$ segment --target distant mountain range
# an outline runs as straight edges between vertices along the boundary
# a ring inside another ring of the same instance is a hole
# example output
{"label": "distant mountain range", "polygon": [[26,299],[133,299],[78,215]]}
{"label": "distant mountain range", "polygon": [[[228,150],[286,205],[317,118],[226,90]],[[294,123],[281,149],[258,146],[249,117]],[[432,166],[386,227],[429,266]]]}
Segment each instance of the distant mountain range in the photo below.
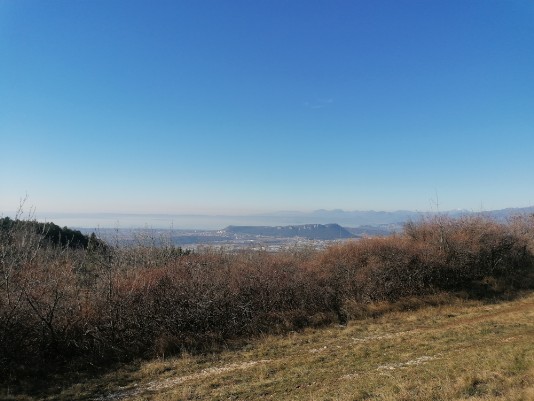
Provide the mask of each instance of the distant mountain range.
{"label": "distant mountain range", "polygon": [[[445,215],[455,218],[465,215],[484,215],[500,221],[504,221],[515,215],[534,214],[534,207],[512,208],[482,212],[471,212],[463,210],[436,213],[403,211],[387,212],[365,211],[321,210],[307,213],[301,212],[286,212],[249,216],[213,216],[199,215],[195,216],[167,215],[132,215],[137,220],[130,220],[128,215],[113,215],[118,221],[122,221],[121,229],[102,226],[92,230],[89,225],[77,226],[86,234],[96,231],[100,237],[106,240],[128,244],[138,243],[140,224],[131,224],[135,222],[145,222],[145,227],[140,231],[141,237],[153,238],[157,241],[161,238],[170,238],[175,245],[188,246],[198,244],[210,245],[233,244],[248,244],[266,241],[270,244],[284,243],[284,239],[333,240],[373,236],[385,236],[402,231],[405,223],[410,220],[416,221],[437,215]],[[132,226],[127,227],[128,221]]]}
{"label": "distant mountain range", "polygon": [[217,230],[229,226],[280,226],[318,224],[325,225],[335,223],[343,227],[379,227],[388,231],[399,231],[405,222],[410,220],[417,221],[423,218],[437,214],[455,217],[466,215],[480,214],[489,216],[498,220],[504,220],[514,215],[534,213],[534,206],[524,208],[511,208],[480,212],[476,212],[465,210],[457,210],[441,212],[423,212],[402,210],[389,212],[381,211],[371,211],[317,210],[310,212],[284,211],[270,213],[243,215],[196,215],[174,214],[140,214],[94,213],[81,214],[67,213],[38,213],[37,218],[41,221],[52,221],[61,226],[84,228],[140,228],[144,227],[159,228]]}
{"label": "distant mountain range", "polygon": [[228,226],[223,231],[228,234],[239,235],[271,237],[282,238],[289,238],[298,237],[315,240],[328,240],[352,238],[354,235],[344,228],[337,224],[307,224],[303,225],[275,226]]}
{"label": "distant mountain range", "polygon": [[504,220],[514,215],[529,214],[534,213],[534,206],[522,208],[511,208],[496,210],[479,212],[475,212],[467,210],[455,210],[440,212],[424,212],[401,210],[388,212],[384,211],[345,211],[340,209],[328,210],[323,209],[310,212],[278,212],[260,216],[274,220],[279,220],[288,221],[288,224],[307,224],[312,223],[321,224],[336,223],[344,227],[397,225],[400,227],[406,222],[411,220],[417,221],[423,218],[438,215],[446,215],[452,217],[458,217],[468,215],[484,215],[499,220]]}
{"label": "distant mountain range", "polygon": [[[287,225],[263,225],[229,226],[223,231],[228,234],[252,235],[289,238],[294,237],[300,237],[311,239],[330,240],[366,236],[381,236],[402,231],[404,224],[409,221],[417,221],[423,218],[438,215],[445,215],[455,218],[470,215],[484,215],[499,221],[503,221],[515,215],[530,214],[534,213],[534,206],[525,208],[512,208],[482,212],[472,212],[465,210],[458,210],[443,212],[418,212],[401,210],[392,212],[372,211],[319,210],[307,213],[301,212],[279,212],[266,215],[254,216],[255,219],[263,218],[274,222],[285,221],[291,223]],[[297,224],[301,222],[313,223],[315,224]]]}
{"label": "distant mountain range", "polygon": [[505,220],[511,217],[521,215],[527,215],[534,214],[534,206],[530,207],[520,208],[509,208],[477,213],[483,215],[488,216],[497,220]]}

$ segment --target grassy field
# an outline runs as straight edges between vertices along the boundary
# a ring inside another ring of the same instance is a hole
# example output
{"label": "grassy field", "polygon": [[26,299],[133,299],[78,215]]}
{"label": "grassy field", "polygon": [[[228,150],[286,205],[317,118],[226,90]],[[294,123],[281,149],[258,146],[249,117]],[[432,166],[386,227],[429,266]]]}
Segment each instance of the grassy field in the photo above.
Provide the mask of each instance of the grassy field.
{"label": "grassy field", "polygon": [[77,384],[65,384],[58,378],[56,388],[36,396],[7,394],[8,389],[3,390],[3,398],[17,400],[199,400],[462,400],[534,400],[534,295],[530,294],[512,301],[491,303],[472,301],[456,301],[452,305],[424,307],[414,311],[388,312],[379,317],[350,321],[348,326],[333,326],[279,336],[268,336],[254,340],[236,350],[200,356],[185,355],[181,357],[134,363],[96,378],[80,378]]}

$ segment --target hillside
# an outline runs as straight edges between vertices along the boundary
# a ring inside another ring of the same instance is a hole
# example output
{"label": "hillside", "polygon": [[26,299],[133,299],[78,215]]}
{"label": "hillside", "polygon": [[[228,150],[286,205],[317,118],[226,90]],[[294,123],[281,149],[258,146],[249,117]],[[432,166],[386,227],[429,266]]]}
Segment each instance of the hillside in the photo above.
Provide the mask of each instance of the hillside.
{"label": "hillside", "polygon": [[301,225],[278,226],[274,227],[270,226],[229,226],[224,229],[225,232],[236,235],[243,235],[262,236],[284,238],[300,237],[308,239],[325,240],[330,240],[352,238],[354,236],[344,228],[337,224],[307,224]]}
{"label": "hillside", "polygon": [[[11,232],[17,230],[21,233],[29,234],[30,233],[40,235],[45,240],[55,245],[63,246],[67,246],[71,248],[87,248],[90,241],[90,236],[82,234],[79,230],[75,230],[65,227],[61,228],[61,227],[51,222],[45,223],[34,221],[25,221],[16,219],[14,220],[8,217],[0,218],[0,235],[5,236],[9,236]],[[96,237],[93,234],[93,241],[97,241]]]}
{"label": "hillside", "polygon": [[[534,295],[514,301],[499,303],[461,302],[448,306],[429,306],[415,311],[389,312],[380,317],[350,322],[347,327],[337,326],[257,340],[238,350],[203,356],[191,356],[134,364],[101,377],[67,386],[48,400],[154,400],[253,400],[257,399],[284,400],[480,400],[534,400]],[[379,313],[381,307],[377,305],[368,312]]]}
{"label": "hillside", "polygon": [[[23,400],[29,391],[37,395],[32,399],[48,399],[44,394],[65,393],[65,381],[78,382],[63,399],[152,399],[162,391],[167,399],[256,399],[265,396],[276,399],[354,399],[457,399],[466,395],[511,395],[501,399],[519,400],[523,390],[533,385],[533,296],[507,304],[499,301],[516,299],[534,288],[534,215],[503,224],[483,218],[437,219],[407,224],[403,233],[385,237],[340,242],[325,249],[291,249],[276,253],[260,251],[228,252],[217,249],[189,253],[170,245],[159,247],[147,245],[79,248],[71,250],[43,240],[43,234],[26,230],[29,225],[15,224],[0,237],[3,278],[0,295],[0,398]],[[179,387],[180,394],[164,394],[184,382],[195,387]],[[480,356],[482,371],[473,376],[472,367]],[[97,375],[121,367],[121,371],[103,379]],[[130,364],[144,360],[138,376]],[[180,354],[171,367],[160,362]],[[382,376],[398,375],[389,387]],[[399,315],[386,312],[416,310]],[[521,348],[506,348],[517,343]]]}

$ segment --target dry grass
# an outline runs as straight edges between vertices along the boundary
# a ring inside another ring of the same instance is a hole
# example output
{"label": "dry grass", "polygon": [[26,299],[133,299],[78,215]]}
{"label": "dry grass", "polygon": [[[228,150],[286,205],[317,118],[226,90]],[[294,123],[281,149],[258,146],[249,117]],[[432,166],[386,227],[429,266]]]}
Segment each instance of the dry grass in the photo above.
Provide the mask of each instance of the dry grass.
{"label": "dry grass", "polygon": [[513,301],[491,304],[472,301],[459,302],[454,305],[427,307],[415,311],[391,312],[378,317],[349,322],[348,326],[334,326],[278,336],[265,336],[238,350],[200,356],[184,355],[178,358],[133,364],[97,378],[66,386],[52,395],[7,397],[14,400],[152,400],[156,401],[175,400],[408,400],[534,400],[534,294]]}

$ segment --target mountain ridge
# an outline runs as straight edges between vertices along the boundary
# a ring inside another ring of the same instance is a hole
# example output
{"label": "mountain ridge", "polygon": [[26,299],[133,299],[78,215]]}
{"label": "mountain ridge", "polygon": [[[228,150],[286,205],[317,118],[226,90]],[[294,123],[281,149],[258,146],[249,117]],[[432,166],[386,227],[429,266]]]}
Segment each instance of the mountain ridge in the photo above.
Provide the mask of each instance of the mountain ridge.
{"label": "mountain ridge", "polygon": [[250,235],[281,238],[287,238],[300,237],[315,240],[328,240],[354,238],[355,236],[338,224],[332,223],[328,224],[313,224],[277,226],[238,226],[232,225],[228,226],[222,231],[229,234],[238,235]]}

